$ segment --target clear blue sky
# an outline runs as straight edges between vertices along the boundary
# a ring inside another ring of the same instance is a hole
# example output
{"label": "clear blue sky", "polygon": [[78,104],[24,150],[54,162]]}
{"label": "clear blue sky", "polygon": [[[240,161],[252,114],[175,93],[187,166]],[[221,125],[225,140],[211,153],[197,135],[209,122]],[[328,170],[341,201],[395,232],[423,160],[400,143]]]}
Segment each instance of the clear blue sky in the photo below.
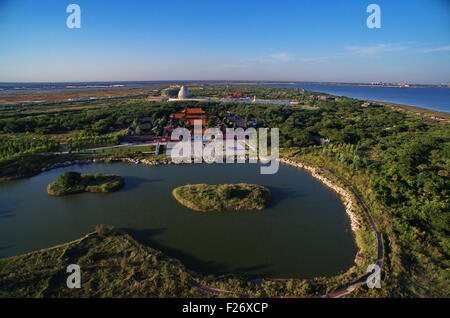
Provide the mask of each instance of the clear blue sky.
{"label": "clear blue sky", "polygon": [[[131,80],[284,80],[370,82],[375,81],[436,83],[450,82],[450,0],[290,0],[226,0],[173,0],[169,1],[149,0],[0,0],[0,82],[31,81],[108,81]],[[71,2],[81,6],[81,29],[66,28],[66,8]],[[372,3],[381,5],[382,29],[368,29],[366,7]]]}

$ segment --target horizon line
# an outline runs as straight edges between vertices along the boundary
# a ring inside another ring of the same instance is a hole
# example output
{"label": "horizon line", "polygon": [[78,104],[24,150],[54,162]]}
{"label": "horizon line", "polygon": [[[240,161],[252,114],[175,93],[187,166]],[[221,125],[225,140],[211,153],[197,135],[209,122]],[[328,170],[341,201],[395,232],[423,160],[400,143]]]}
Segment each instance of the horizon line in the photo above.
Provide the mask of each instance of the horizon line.
{"label": "horizon line", "polygon": [[368,82],[360,81],[362,82],[330,81],[319,81],[297,80],[230,80],[214,79],[210,80],[206,79],[197,80],[191,79],[187,80],[179,79],[173,79],[169,80],[108,80],[78,81],[10,81],[0,81],[0,84],[13,84],[17,83],[24,84],[31,84],[38,83],[36,84],[51,83],[56,83],[54,84],[63,83],[139,83],[152,82],[156,83],[165,82],[225,82],[259,83],[263,83],[267,82],[274,83],[317,83],[328,84],[332,83],[341,84],[371,84],[375,83],[396,84],[424,85],[450,85],[450,81],[448,82],[423,83],[415,82],[406,82],[408,81],[400,82],[380,81]]}

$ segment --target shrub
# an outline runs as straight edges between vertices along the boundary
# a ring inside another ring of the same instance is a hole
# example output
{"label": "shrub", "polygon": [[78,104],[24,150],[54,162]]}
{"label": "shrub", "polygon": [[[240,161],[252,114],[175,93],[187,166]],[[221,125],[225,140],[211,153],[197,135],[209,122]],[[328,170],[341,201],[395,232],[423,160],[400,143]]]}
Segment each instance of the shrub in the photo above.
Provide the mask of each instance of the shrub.
{"label": "shrub", "polygon": [[113,227],[104,224],[100,224],[95,227],[95,232],[100,236],[105,236],[109,234],[113,231]]}
{"label": "shrub", "polygon": [[64,172],[58,177],[56,181],[57,183],[58,184],[64,187],[71,187],[75,185],[79,182],[81,178],[81,174],[78,172]]}

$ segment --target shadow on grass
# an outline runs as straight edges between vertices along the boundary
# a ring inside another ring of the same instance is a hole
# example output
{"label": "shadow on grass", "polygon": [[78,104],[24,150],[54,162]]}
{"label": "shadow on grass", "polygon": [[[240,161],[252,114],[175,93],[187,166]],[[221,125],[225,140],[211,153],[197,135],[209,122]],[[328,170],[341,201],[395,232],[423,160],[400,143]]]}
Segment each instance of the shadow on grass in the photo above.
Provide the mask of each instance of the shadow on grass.
{"label": "shadow on grass", "polygon": [[157,240],[156,240],[155,236],[163,233],[168,230],[164,228],[138,230],[130,228],[121,228],[139,242],[162,252],[168,256],[179,260],[189,269],[204,275],[237,275],[242,276],[248,279],[252,279],[264,277],[271,277],[275,275],[275,273],[266,270],[269,266],[269,264],[261,264],[245,267],[234,267],[227,264],[222,264],[218,262],[204,260],[176,248],[166,246]]}

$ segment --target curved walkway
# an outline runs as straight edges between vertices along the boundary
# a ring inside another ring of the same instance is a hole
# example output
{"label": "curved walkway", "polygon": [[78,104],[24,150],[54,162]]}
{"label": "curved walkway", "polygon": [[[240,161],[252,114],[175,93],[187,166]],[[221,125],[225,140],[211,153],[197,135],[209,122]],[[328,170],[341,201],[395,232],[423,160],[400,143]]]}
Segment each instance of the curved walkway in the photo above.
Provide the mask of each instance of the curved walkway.
{"label": "curved walkway", "polygon": [[[316,167],[332,175],[344,184],[346,188],[350,190],[355,197],[358,203],[362,208],[372,229],[376,233],[377,247],[377,257],[375,264],[381,268],[382,266],[384,254],[384,248],[382,234],[369,211],[369,210],[358,191],[343,178],[337,175],[330,170],[313,162],[302,160],[301,161],[311,166]],[[373,272],[364,275],[358,279],[335,291],[319,296],[315,296],[318,298],[337,298],[349,294],[358,288],[366,284],[367,279]],[[210,294],[234,295],[242,297],[252,297],[251,295],[241,294],[236,292],[213,288],[202,285],[195,281],[191,281],[189,285],[203,292]],[[304,298],[306,297],[294,296],[282,296],[281,298]]]}

